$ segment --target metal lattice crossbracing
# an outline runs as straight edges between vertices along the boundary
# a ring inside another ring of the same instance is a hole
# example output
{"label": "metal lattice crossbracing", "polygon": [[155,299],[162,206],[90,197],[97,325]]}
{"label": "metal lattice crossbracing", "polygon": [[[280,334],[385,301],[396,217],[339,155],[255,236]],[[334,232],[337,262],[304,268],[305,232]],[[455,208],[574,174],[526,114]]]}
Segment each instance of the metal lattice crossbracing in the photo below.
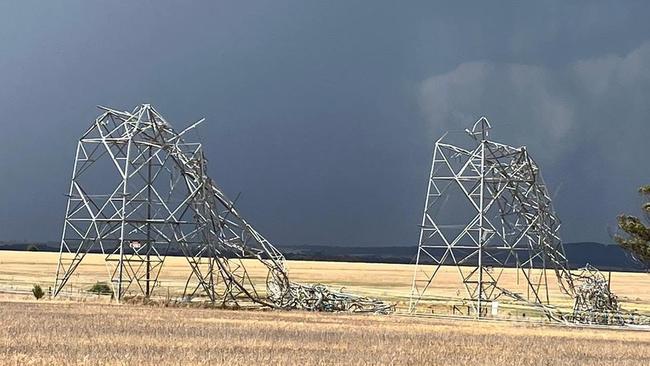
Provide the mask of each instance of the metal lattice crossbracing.
{"label": "metal lattice crossbracing", "polygon": [[571,276],[568,270],[567,261],[558,232],[560,223],[554,212],[551,200],[538,166],[524,147],[514,147],[489,140],[488,136],[491,126],[486,118],[480,118],[470,130],[466,130],[463,145],[448,143],[445,135],[435,143],[421,228],[415,272],[412,284],[410,310],[414,312],[421,301],[435,292],[432,285],[440,269],[448,265],[457,267],[461,285],[479,317],[487,302],[504,295],[520,299],[525,297],[502,286],[500,279],[505,267],[517,267],[528,286],[526,301],[539,304],[548,303],[547,268],[553,268],[562,286],[568,294],[572,291]]}
{"label": "metal lattice crossbracing", "polygon": [[132,290],[148,297],[156,286],[160,269],[172,244],[183,252],[191,269],[185,296],[193,296],[200,292],[213,301],[236,302],[241,296],[257,302],[264,301],[250,279],[241,258],[250,257],[257,258],[268,267],[272,278],[280,283],[286,283],[281,254],[245,222],[206,173],[206,163],[200,143],[186,143],[183,137],[191,128],[177,134],[152,106],[143,105],[130,113],[106,109],[83,135],[78,143],[73,175],[71,182],[54,293],[58,294],[87,253],[96,247],[106,255],[112,285],[117,298]]}
{"label": "metal lattice crossbracing", "polygon": [[[182,298],[206,297],[210,302],[225,305],[238,305],[242,302],[250,302],[272,307],[318,310],[342,310],[391,312],[392,306],[374,300],[352,295],[333,292],[322,286],[303,285],[289,282],[283,256],[274,246],[245,221],[228,198],[207,174],[207,164],[201,143],[186,142],[186,134],[202,121],[198,122],[178,133],[152,106],[144,104],[129,113],[101,107],[102,111],[78,142],[69,193],[53,296],[59,295],[88,252],[99,251],[104,254],[114,295],[119,301],[128,293],[149,298],[157,287],[159,274],[170,249],[179,250],[187,260],[190,270]],[[267,270],[267,280],[262,289],[251,279],[243,258],[259,260]]]}

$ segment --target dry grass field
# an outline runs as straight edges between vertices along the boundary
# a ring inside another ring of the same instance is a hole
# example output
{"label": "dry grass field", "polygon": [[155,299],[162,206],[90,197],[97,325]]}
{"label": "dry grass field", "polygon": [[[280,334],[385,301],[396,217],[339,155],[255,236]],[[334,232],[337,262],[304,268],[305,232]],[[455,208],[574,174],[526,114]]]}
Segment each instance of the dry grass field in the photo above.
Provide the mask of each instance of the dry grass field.
{"label": "dry grass field", "polygon": [[[369,365],[399,364],[428,365],[444,364],[465,365],[650,365],[650,332],[558,327],[533,323],[487,322],[389,316],[311,313],[296,311],[242,311],[152,306],[106,304],[106,300],[42,300],[36,303],[28,295],[12,294],[30,289],[33,283],[40,283],[45,289],[52,284],[57,255],[52,253],[0,252],[0,364],[25,365],[109,364],[113,365],[220,364],[228,365],[269,364],[323,365],[330,364]],[[288,261],[290,276],[295,281],[310,283],[321,282],[336,288],[398,302],[403,306],[410,289],[413,265]],[[612,287],[628,307],[643,307],[650,303],[650,277],[646,274],[612,273]],[[93,282],[106,280],[107,274],[101,255],[90,255],[70,282],[72,293],[84,293]],[[161,287],[156,291],[176,293],[181,290],[188,272],[183,258],[169,258],[161,276]],[[432,291],[437,296],[455,297],[459,288],[458,275],[455,269],[445,267]],[[263,269],[249,262],[254,279],[264,281]],[[514,286],[517,282],[516,273],[506,269],[503,279]],[[550,287],[551,299],[567,302],[555,287]]]}
{"label": "dry grass field", "polygon": [[[329,285],[334,289],[370,296],[398,303],[398,307],[405,308],[410,292],[414,266],[401,264],[357,263],[301,261],[287,261],[290,277],[293,281],[305,283],[321,283]],[[0,251],[0,291],[13,289],[27,291],[37,282],[46,290],[53,283],[58,253],[32,252]],[[611,276],[612,291],[617,294],[626,309],[634,310],[650,311],[650,290],[644,291],[639,289],[650,289],[650,274],[613,272]],[[89,254],[78,268],[68,284],[67,290],[73,293],[83,293],[97,281],[107,281],[108,273],[103,256],[96,254]],[[164,297],[168,291],[174,296],[181,293],[189,272],[189,268],[185,259],[181,257],[168,257],[161,272],[159,286],[154,293]],[[440,270],[435,283],[427,294],[442,298],[455,298],[465,295],[457,269],[448,267]],[[521,294],[526,294],[526,287],[522,276],[512,269],[505,269],[500,281],[509,288],[518,290]],[[571,307],[571,299],[561,293],[556,284],[553,274],[549,273],[549,296],[552,303]],[[255,260],[245,262],[254,281],[263,284],[266,278],[266,269]]]}
{"label": "dry grass field", "polygon": [[93,303],[0,302],[0,363],[4,365],[68,365],[72,364],[149,365],[185,364],[246,365],[474,365],[650,365],[650,333],[610,330],[572,329],[544,326],[430,319],[417,319],[392,316],[356,315],[274,311],[238,311],[97,304]]}

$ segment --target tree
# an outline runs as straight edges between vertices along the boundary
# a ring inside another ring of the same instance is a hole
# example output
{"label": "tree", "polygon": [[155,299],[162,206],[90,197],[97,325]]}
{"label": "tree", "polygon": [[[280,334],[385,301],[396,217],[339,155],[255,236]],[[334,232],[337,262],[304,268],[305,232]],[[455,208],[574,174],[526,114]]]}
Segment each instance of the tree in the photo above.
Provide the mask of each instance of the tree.
{"label": "tree", "polygon": [[96,282],[88,291],[92,293],[101,294],[113,294],[113,291],[111,287],[107,283],[103,282]]}
{"label": "tree", "polygon": [[39,284],[34,284],[33,287],[32,292],[34,296],[37,300],[41,299],[44,295],[44,292]]}
{"label": "tree", "polygon": [[650,184],[639,188],[639,193],[649,200],[642,205],[643,214],[648,225],[644,224],[643,220],[635,216],[627,215],[622,215],[618,216],[618,223],[619,229],[623,231],[624,235],[616,235],[615,239],[619,245],[631,254],[634,259],[643,264],[646,270],[650,269]]}

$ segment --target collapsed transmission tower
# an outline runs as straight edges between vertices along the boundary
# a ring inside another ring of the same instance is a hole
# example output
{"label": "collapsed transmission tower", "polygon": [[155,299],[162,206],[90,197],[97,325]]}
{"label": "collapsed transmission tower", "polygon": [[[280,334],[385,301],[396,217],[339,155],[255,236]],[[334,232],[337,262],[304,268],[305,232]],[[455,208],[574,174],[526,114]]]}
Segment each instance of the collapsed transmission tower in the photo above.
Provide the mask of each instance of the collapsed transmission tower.
{"label": "collapsed transmission tower", "polygon": [[[555,214],[550,197],[537,165],[524,147],[514,147],[489,140],[488,135],[491,127],[487,119],[483,117],[476,122],[471,130],[465,130],[463,144],[446,143],[447,133],[435,143],[433,158],[421,227],[418,251],[410,301],[410,311],[414,312],[419,303],[430,295],[432,283],[443,266],[455,266],[474,310],[479,318],[487,303],[502,296],[542,305],[549,302],[546,269],[553,268],[564,291],[571,294],[573,288],[565,254],[558,233],[560,223]],[[522,274],[528,290],[528,299],[502,286],[501,276],[506,267],[515,267]]]}
{"label": "collapsed transmission tower", "polygon": [[[179,133],[150,105],[144,104],[129,113],[101,107],[103,111],[79,140],[70,187],[53,295],[58,296],[84,258],[90,251],[100,251],[104,254],[114,295],[119,301],[132,292],[149,298],[157,286],[162,266],[171,249],[181,252],[189,264],[190,271],[182,298],[205,296],[211,302],[226,306],[249,302],[276,308],[297,308],[329,311],[344,310],[386,313],[393,311],[392,305],[358,296],[330,291],[322,285],[303,285],[289,281],[282,254],[250,225],[245,221],[222,191],[207,174],[207,164],[201,143],[187,142],[185,137],[201,120]],[[261,262],[267,271],[266,287],[261,290],[247,270],[245,258]]]}

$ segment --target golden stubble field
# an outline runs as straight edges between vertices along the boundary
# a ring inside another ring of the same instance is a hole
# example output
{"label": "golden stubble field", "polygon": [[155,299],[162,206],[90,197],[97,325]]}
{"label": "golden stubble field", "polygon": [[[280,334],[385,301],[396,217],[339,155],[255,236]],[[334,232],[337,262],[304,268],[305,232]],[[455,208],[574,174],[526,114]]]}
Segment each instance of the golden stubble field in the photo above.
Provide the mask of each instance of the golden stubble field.
{"label": "golden stubble field", "polygon": [[98,304],[94,303],[0,302],[0,362],[4,365],[68,365],[72,364],[147,365],[256,365],[494,365],[650,365],[650,333],[613,330],[571,329],[554,327],[469,321],[406,318],[397,316],[331,314],[279,311],[236,311],[189,308],[163,308],[146,306]]}
{"label": "golden stubble field", "polygon": [[[405,308],[410,293],[414,270],[414,265],[398,264],[298,261],[286,261],[291,280],[304,283],[322,283],[330,286],[334,289],[378,298],[399,303],[398,307]],[[30,290],[33,284],[39,283],[46,291],[54,281],[58,253],[34,252],[0,251],[0,290]],[[650,311],[650,275],[641,273],[630,273],[614,272],[611,276],[611,287],[628,310]],[[85,294],[87,289],[97,281],[107,281],[108,274],[103,255],[88,254],[68,283],[67,291]],[[181,294],[189,273],[189,268],[185,259],[181,257],[168,257],[161,272],[159,286],[153,295],[165,296],[168,292],[174,295]],[[443,298],[457,298],[465,295],[457,269],[449,266],[441,269],[427,295]],[[506,268],[500,280],[503,285],[526,295],[525,283],[520,271]],[[549,296],[552,303],[570,307],[572,300],[561,293],[551,271],[548,275],[549,283]],[[245,263],[253,280],[263,286],[266,279],[266,269],[254,259]]]}
{"label": "golden stubble field", "polygon": [[[216,364],[220,365],[269,364],[323,365],[332,364],[363,365],[405,364],[420,365],[504,365],[650,365],[650,332],[557,327],[540,324],[415,318],[396,315],[388,316],[310,313],[298,311],[245,311],[111,304],[91,299],[83,301],[49,300],[33,301],[29,296],[11,293],[30,289],[33,283],[40,283],[45,289],[52,284],[57,255],[52,253],[0,252],[0,294],[0,331],[0,364],[23,365],[111,364],[118,365]],[[335,288],[394,301],[403,301],[410,291],[413,265],[288,261],[291,280],[309,283],[322,282]],[[650,276],[643,274],[612,273],[612,288],[628,306],[640,306],[650,303]],[[72,279],[71,290],[83,293],[96,280],[106,280],[107,274],[101,255],[90,255]],[[157,291],[180,291],[189,272],[183,258],[169,258],[161,276],[161,286]],[[455,269],[445,267],[433,290],[436,296],[456,296],[459,288],[458,275]],[[248,263],[254,278],[263,281],[265,274],[261,267]],[[507,269],[502,279],[516,285],[516,274]],[[550,287],[551,299],[564,299],[556,287]]]}

